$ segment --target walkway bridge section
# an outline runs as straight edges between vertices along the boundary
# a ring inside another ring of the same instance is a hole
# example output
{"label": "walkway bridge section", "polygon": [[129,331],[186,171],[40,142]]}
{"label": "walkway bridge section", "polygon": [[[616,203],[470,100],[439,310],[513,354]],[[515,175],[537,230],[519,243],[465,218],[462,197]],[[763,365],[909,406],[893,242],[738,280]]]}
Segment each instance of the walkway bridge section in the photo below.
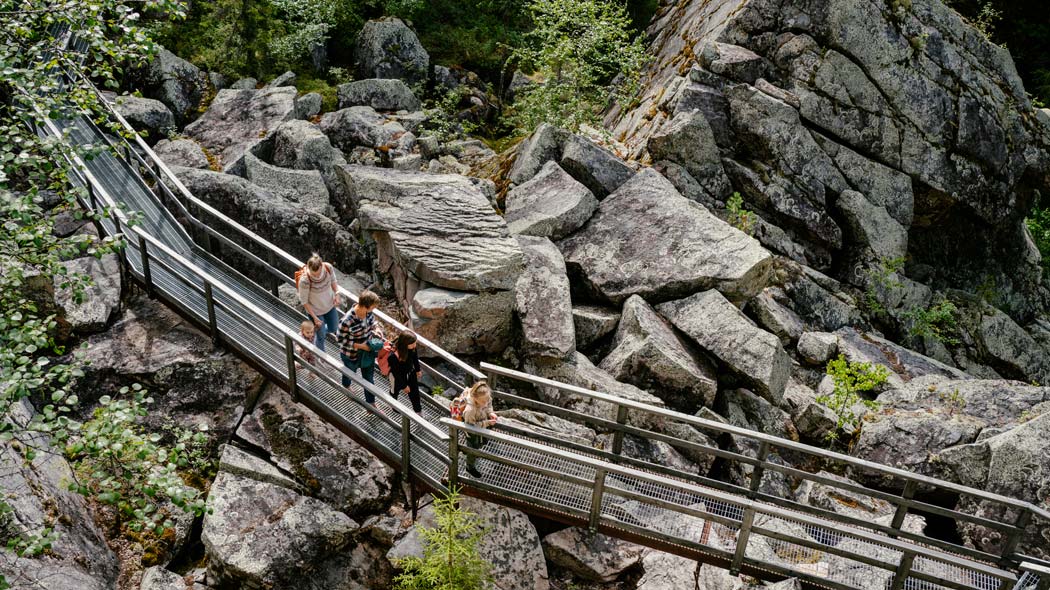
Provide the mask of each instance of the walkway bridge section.
{"label": "walkway bridge section", "polygon": [[[497,406],[533,409],[604,434],[600,444],[553,429],[533,428],[508,421],[488,431],[448,420],[447,399],[425,395],[422,416],[391,397],[383,380],[373,385],[343,368],[331,336],[325,354],[298,335],[304,312],[283,302],[276,293],[304,263],[193,196],[112,107],[102,130],[88,117],[59,120],[42,119],[38,132],[76,144],[107,147],[91,160],[72,159],[77,182],[86,189],[82,206],[108,214],[98,225],[106,235],[125,237],[121,271],[151,295],[166,303],[328,421],[396,469],[415,487],[438,493],[455,484],[468,493],[536,515],[593,530],[769,581],[798,577],[806,586],[846,590],[1048,590],[1050,563],[1016,554],[1017,546],[1029,527],[1050,525],[1050,512],[1025,502],[883,466],[803,444],[487,364],[480,371],[424,339],[420,339],[428,375],[452,393],[482,377],[495,386]],[[776,477],[822,485],[848,497],[863,497],[889,504],[892,517],[872,520],[770,494],[765,483]],[[626,455],[625,441],[664,442],[699,464],[722,461],[747,476],[741,484],[712,479],[703,472]],[[995,554],[962,545],[950,534],[960,525],[977,526],[1002,540]],[[928,499],[966,496],[978,501],[999,519],[963,513]],[[926,536],[906,526],[909,513],[931,517],[949,533]],[[892,484],[876,490],[825,473],[871,473]],[[543,392],[554,392],[584,400],[593,411],[570,410],[548,402]],[[476,455],[482,479],[465,472],[464,457]],[[313,366],[298,357],[297,345],[312,351],[319,360]],[[488,443],[477,449],[465,445],[466,434],[480,436]],[[406,327],[381,312],[380,319],[396,330]],[[363,402],[363,388],[377,396],[375,407]],[[737,443],[725,448],[709,442],[729,437]],[[343,301],[354,302],[355,294],[342,291]],[[340,384],[344,375],[352,381],[348,389]]]}

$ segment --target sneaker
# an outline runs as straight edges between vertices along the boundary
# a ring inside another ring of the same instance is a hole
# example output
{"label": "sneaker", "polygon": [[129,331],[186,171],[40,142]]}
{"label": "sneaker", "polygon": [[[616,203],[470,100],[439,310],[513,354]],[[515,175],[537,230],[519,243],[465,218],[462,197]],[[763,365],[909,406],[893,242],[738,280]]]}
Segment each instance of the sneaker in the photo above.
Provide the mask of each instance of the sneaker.
{"label": "sneaker", "polygon": [[482,477],[482,473],[474,466],[467,466],[466,471],[472,476],[479,479]]}

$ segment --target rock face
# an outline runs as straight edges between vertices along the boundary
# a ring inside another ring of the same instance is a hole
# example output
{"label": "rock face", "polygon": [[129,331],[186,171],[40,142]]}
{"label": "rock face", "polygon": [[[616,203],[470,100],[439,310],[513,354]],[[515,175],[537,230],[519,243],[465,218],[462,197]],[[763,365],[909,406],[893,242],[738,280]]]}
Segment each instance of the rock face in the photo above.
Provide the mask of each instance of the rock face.
{"label": "rock face", "polygon": [[574,179],[560,167],[556,161],[551,160],[546,163],[537,175],[523,184],[509,191],[506,198],[506,219],[510,233],[546,237],[554,240],[559,240],[576,230],[590,218],[598,207],[598,202],[591,191]]}
{"label": "rock face", "polygon": [[429,67],[429,56],[420,43],[414,32],[402,21],[396,18],[368,21],[357,37],[354,49],[357,79],[376,78],[391,78],[403,80],[410,85],[426,81]]}
{"label": "rock face", "polygon": [[[1025,320],[1042,305],[1037,271],[1020,223],[1037,189],[1046,183],[1048,134],[1027,97],[1008,53],[971,29],[956,12],[933,0],[914,0],[906,4],[843,0],[818,0],[802,5],[760,0],[691,0],[660,8],[648,29],[650,62],[642,90],[627,110],[613,106],[605,123],[636,158],[671,121],[695,109],[708,121],[727,172],[751,209],[788,231],[792,240],[805,245],[812,265],[829,266],[832,251],[871,249],[873,258],[906,248],[911,277],[938,289],[947,286],[972,289],[992,276],[1012,317]],[[708,153],[709,142],[697,142],[696,152]],[[964,80],[959,84],[943,84],[945,79]],[[662,152],[649,148],[654,160]]]}
{"label": "rock face", "polygon": [[158,157],[169,166],[177,166],[200,169],[208,169],[210,164],[205,153],[198,143],[189,139],[178,139],[172,140],[162,139],[153,148]]}
{"label": "rock face", "polygon": [[574,306],[572,311],[577,345],[579,349],[587,348],[599,340],[615,331],[620,319],[620,313],[612,309],[596,306],[586,305]]}
{"label": "rock face", "polygon": [[69,272],[83,274],[90,277],[93,284],[85,289],[81,300],[77,302],[69,288],[60,288],[56,291],[55,302],[64,313],[65,320],[73,331],[83,333],[98,332],[105,328],[113,315],[119,309],[121,294],[121,282],[120,263],[115,254],[108,254],[99,259],[92,257],[79,258],[63,263]]}
{"label": "rock face", "polygon": [[1045,350],[1026,332],[1004,313],[994,308],[985,311],[980,318],[977,334],[985,355],[1002,375],[1011,378],[1023,379],[1045,383],[1050,382],[1050,352]]}
{"label": "rock face", "polygon": [[518,236],[517,240],[524,254],[525,268],[515,285],[515,309],[521,325],[523,340],[523,351],[527,356],[557,359],[568,359],[575,353],[575,338],[569,284],[562,255],[550,240],[542,237]]}
{"label": "rock face", "polygon": [[759,328],[738,309],[717,291],[710,290],[679,300],[658,305],[657,310],[680,330],[755,387],[756,392],[776,405],[780,405],[791,368],[790,358],[781,346],[777,337]]}
{"label": "rock face", "polygon": [[633,170],[617,157],[589,140],[578,135],[572,135],[565,141],[560,162],[562,167],[594,193],[600,199],[615,191],[633,176]]}
{"label": "rock face", "polygon": [[513,315],[515,304],[514,291],[500,291],[485,293],[455,291],[434,287],[428,287],[417,290],[410,303],[409,315],[413,329],[446,350],[455,354],[497,353],[503,350],[511,343],[514,325]]}
{"label": "rock face", "polygon": [[651,301],[665,301],[704,289],[717,288],[731,294],[746,297],[758,292],[764,285],[773,258],[756,241],[712,215],[700,205],[681,196],[667,180],[650,168],[639,173],[601,203],[596,214],[578,231],[560,243],[570,274],[581,281],[588,294],[598,299],[621,303],[635,293]]}
{"label": "rock face", "polygon": [[[538,534],[527,516],[519,511],[469,497],[461,497],[461,508],[480,517],[482,527],[489,532],[482,537],[478,552],[492,564],[495,587],[504,590],[549,590],[549,584],[546,563]],[[410,556],[422,556],[422,539],[419,529],[415,527],[392,548],[387,557],[394,560]],[[435,518],[432,507],[428,506],[421,511],[417,524],[434,527]]]}
{"label": "rock face", "polygon": [[164,48],[161,48],[156,57],[152,60],[143,73],[143,82],[150,96],[165,104],[170,109],[179,125],[184,125],[194,118],[209,86],[209,82],[206,75],[194,65],[180,58]]}
{"label": "rock face", "polygon": [[601,534],[590,534],[584,529],[572,527],[548,535],[543,538],[544,554],[550,562],[565,568],[585,579],[600,582],[613,582],[621,573],[640,562],[644,549],[640,546]]}
{"label": "rock face", "polygon": [[114,108],[123,117],[137,130],[146,132],[145,140],[151,145],[163,138],[170,132],[175,130],[175,118],[171,111],[164,103],[158,100],[130,95],[117,96],[114,102]]}
{"label": "rock face", "polygon": [[295,118],[295,104],[296,91],[294,87],[270,87],[257,90],[240,90],[228,89],[219,91],[208,110],[196,121],[186,127],[185,133],[217,157],[224,171],[235,170],[241,163],[244,153],[274,129],[281,123]]}
{"label": "rock face", "polygon": [[332,214],[328,191],[321,173],[315,170],[299,170],[284,168],[267,164],[250,153],[245,153],[244,160],[246,178],[252,183],[291,203],[297,203],[306,211],[327,217]]}
{"label": "rock face", "polygon": [[273,241],[301,259],[307,259],[313,251],[319,252],[341,270],[348,271],[357,268],[361,259],[360,246],[357,241],[347,230],[331,219],[307,210],[241,178],[216,172],[175,167],[174,172],[192,193],[225,214],[232,216],[248,228]]}
{"label": "rock face", "polygon": [[571,134],[567,131],[550,125],[546,123],[542,123],[531,136],[522,142],[509,174],[510,181],[516,184],[521,185],[538,174],[547,161],[560,160],[565,142]]}
{"label": "rock face", "polygon": [[368,106],[379,111],[397,111],[401,110],[418,111],[421,106],[420,101],[403,81],[395,79],[364,79],[339,85],[338,90],[339,109],[355,106]]}
{"label": "rock face", "polygon": [[710,126],[704,115],[698,110],[679,113],[648,139],[648,150],[654,161],[665,160],[681,165],[699,185],[709,199],[724,199],[730,192],[730,184],[721,163],[721,157]]}
{"label": "rock face", "polygon": [[618,328],[613,340],[614,348],[602,361],[600,366],[618,380],[633,384],[660,397],[673,409],[692,414],[702,406],[711,406],[718,388],[714,367],[709,362],[698,355],[675,333],[674,328],[663,319],[640,297],[634,295],[624,304]]}

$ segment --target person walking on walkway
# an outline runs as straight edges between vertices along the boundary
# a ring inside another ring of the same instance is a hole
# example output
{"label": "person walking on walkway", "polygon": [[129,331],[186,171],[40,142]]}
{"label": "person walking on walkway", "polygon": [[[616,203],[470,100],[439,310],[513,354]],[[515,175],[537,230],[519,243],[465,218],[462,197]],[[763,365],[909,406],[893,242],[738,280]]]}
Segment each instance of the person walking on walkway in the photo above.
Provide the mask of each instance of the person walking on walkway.
{"label": "person walking on walkway", "polygon": [[[355,372],[359,369],[363,378],[370,383],[374,383],[374,375],[376,356],[383,343],[383,332],[375,317],[374,312],[379,303],[379,298],[373,291],[363,290],[360,295],[356,304],[352,306],[339,323],[337,340],[340,346],[340,355],[345,367]],[[366,388],[364,393],[366,402],[374,405],[375,401],[374,395]],[[345,374],[342,378],[342,384],[347,388],[352,381]]]}
{"label": "person walking on walkway", "polygon": [[417,337],[412,331],[405,331],[399,334],[394,344],[394,351],[389,355],[388,360],[391,374],[394,382],[392,394],[395,399],[402,393],[408,394],[413,410],[418,414],[422,414],[422,408],[418,381],[422,374],[417,352]]}
{"label": "person walking on walkway", "polygon": [[[471,425],[487,429],[497,423],[498,417],[493,410],[491,389],[485,381],[478,381],[453,400],[451,408],[452,417]],[[466,469],[469,474],[477,478],[482,477],[482,473],[476,467],[476,456],[468,455],[466,462]],[[487,441],[482,436],[474,434],[467,434],[467,445],[474,449],[480,449]]]}
{"label": "person walking on walkway", "polygon": [[309,315],[315,327],[314,343],[321,351],[325,351],[325,340],[329,331],[335,332],[338,328],[340,299],[336,274],[332,266],[324,262],[317,253],[313,253],[302,270],[296,272],[296,284],[300,301]]}

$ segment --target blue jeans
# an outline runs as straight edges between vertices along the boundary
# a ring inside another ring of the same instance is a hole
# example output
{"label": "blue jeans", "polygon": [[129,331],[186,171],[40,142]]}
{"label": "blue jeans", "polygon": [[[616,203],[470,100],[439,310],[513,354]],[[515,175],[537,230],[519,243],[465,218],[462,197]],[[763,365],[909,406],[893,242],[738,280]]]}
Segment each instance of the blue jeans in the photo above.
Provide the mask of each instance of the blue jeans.
{"label": "blue jeans", "polygon": [[326,337],[329,331],[334,332],[338,331],[340,315],[339,310],[335,307],[324,314],[320,314],[316,317],[322,322],[320,328],[315,331],[314,343],[321,351],[325,351],[325,343]]}
{"label": "blue jeans", "polygon": [[[341,352],[340,356],[345,367],[350,370],[356,372],[359,368],[363,378],[370,383],[374,383],[374,377],[375,365],[374,363],[369,366],[360,366],[361,354],[359,354],[357,359],[351,359]],[[373,405],[376,397],[365,387],[364,392],[366,402]],[[344,374],[342,377],[342,383],[344,387],[348,387],[351,383],[351,379]]]}

